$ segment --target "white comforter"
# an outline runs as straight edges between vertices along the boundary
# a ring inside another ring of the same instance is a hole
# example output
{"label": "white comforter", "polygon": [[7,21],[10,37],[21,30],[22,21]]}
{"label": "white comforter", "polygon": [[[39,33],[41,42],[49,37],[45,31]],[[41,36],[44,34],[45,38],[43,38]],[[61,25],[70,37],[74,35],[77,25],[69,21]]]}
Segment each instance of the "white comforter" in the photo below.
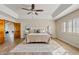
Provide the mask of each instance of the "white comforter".
{"label": "white comforter", "polygon": [[50,35],[47,33],[31,33],[27,35],[27,43],[32,42],[47,42],[47,44],[50,38]]}

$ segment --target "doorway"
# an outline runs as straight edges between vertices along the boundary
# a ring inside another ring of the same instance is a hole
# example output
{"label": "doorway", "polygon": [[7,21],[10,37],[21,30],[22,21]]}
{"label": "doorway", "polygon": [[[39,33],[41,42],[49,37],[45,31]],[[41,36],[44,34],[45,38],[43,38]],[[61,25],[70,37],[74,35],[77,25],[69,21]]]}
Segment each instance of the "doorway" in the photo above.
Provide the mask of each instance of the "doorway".
{"label": "doorway", "polygon": [[14,23],[9,21],[5,21],[5,42],[12,42],[10,43],[14,42],[14,31],[15,31],[14,27]]}

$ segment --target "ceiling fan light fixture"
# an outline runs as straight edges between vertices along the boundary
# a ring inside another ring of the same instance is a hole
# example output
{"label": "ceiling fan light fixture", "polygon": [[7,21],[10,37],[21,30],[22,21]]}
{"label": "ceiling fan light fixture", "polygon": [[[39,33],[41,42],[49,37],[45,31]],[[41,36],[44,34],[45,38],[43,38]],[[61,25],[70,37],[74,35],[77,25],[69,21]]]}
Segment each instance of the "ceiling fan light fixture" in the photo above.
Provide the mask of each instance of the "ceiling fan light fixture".
{"label": "ceiling fan light fixture", "polygon": [[36,10],[35,8],[35,4],[33,4],[32,3],[31,8],[32,9],[22,8],[24,10],[31,11],[26,14],[28,15],[32,13],[33,11],[35,15],[39,15],[38,14],[37,12],[41,12],[45,10],[39,9]]}

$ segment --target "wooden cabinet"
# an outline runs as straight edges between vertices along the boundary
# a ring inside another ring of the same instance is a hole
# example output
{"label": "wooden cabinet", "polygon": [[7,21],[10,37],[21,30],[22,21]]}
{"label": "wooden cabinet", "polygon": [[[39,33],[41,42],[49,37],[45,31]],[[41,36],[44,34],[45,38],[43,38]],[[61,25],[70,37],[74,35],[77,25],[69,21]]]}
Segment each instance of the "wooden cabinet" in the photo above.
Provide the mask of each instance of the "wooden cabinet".
{"label": "wooden cabinet", "polygon": [[5,38],[5,21],[2,19],[0,19],[0,44],[3,43],[4,43],[4,38],[5,40],[4,36]]}
{"label": "wooden cabinet", "polygon": [[14,23],[15,32],[14,33],[14,37],[15,39],[20,38],[21,33],[20,32],[20,27],[21,27],[20,23]]}

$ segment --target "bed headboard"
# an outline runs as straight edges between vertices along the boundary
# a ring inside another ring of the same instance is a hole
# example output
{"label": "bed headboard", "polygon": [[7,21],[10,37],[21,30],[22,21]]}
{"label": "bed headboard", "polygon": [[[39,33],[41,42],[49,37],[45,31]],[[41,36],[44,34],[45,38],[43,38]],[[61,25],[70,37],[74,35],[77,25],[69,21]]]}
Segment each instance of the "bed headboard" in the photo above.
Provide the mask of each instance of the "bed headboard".
{"label": "bed headboard", "polygon": [[41,32],[47,32],[47,27],[31,27],[30,33],[31,32],[38,32],[36,31]]}

